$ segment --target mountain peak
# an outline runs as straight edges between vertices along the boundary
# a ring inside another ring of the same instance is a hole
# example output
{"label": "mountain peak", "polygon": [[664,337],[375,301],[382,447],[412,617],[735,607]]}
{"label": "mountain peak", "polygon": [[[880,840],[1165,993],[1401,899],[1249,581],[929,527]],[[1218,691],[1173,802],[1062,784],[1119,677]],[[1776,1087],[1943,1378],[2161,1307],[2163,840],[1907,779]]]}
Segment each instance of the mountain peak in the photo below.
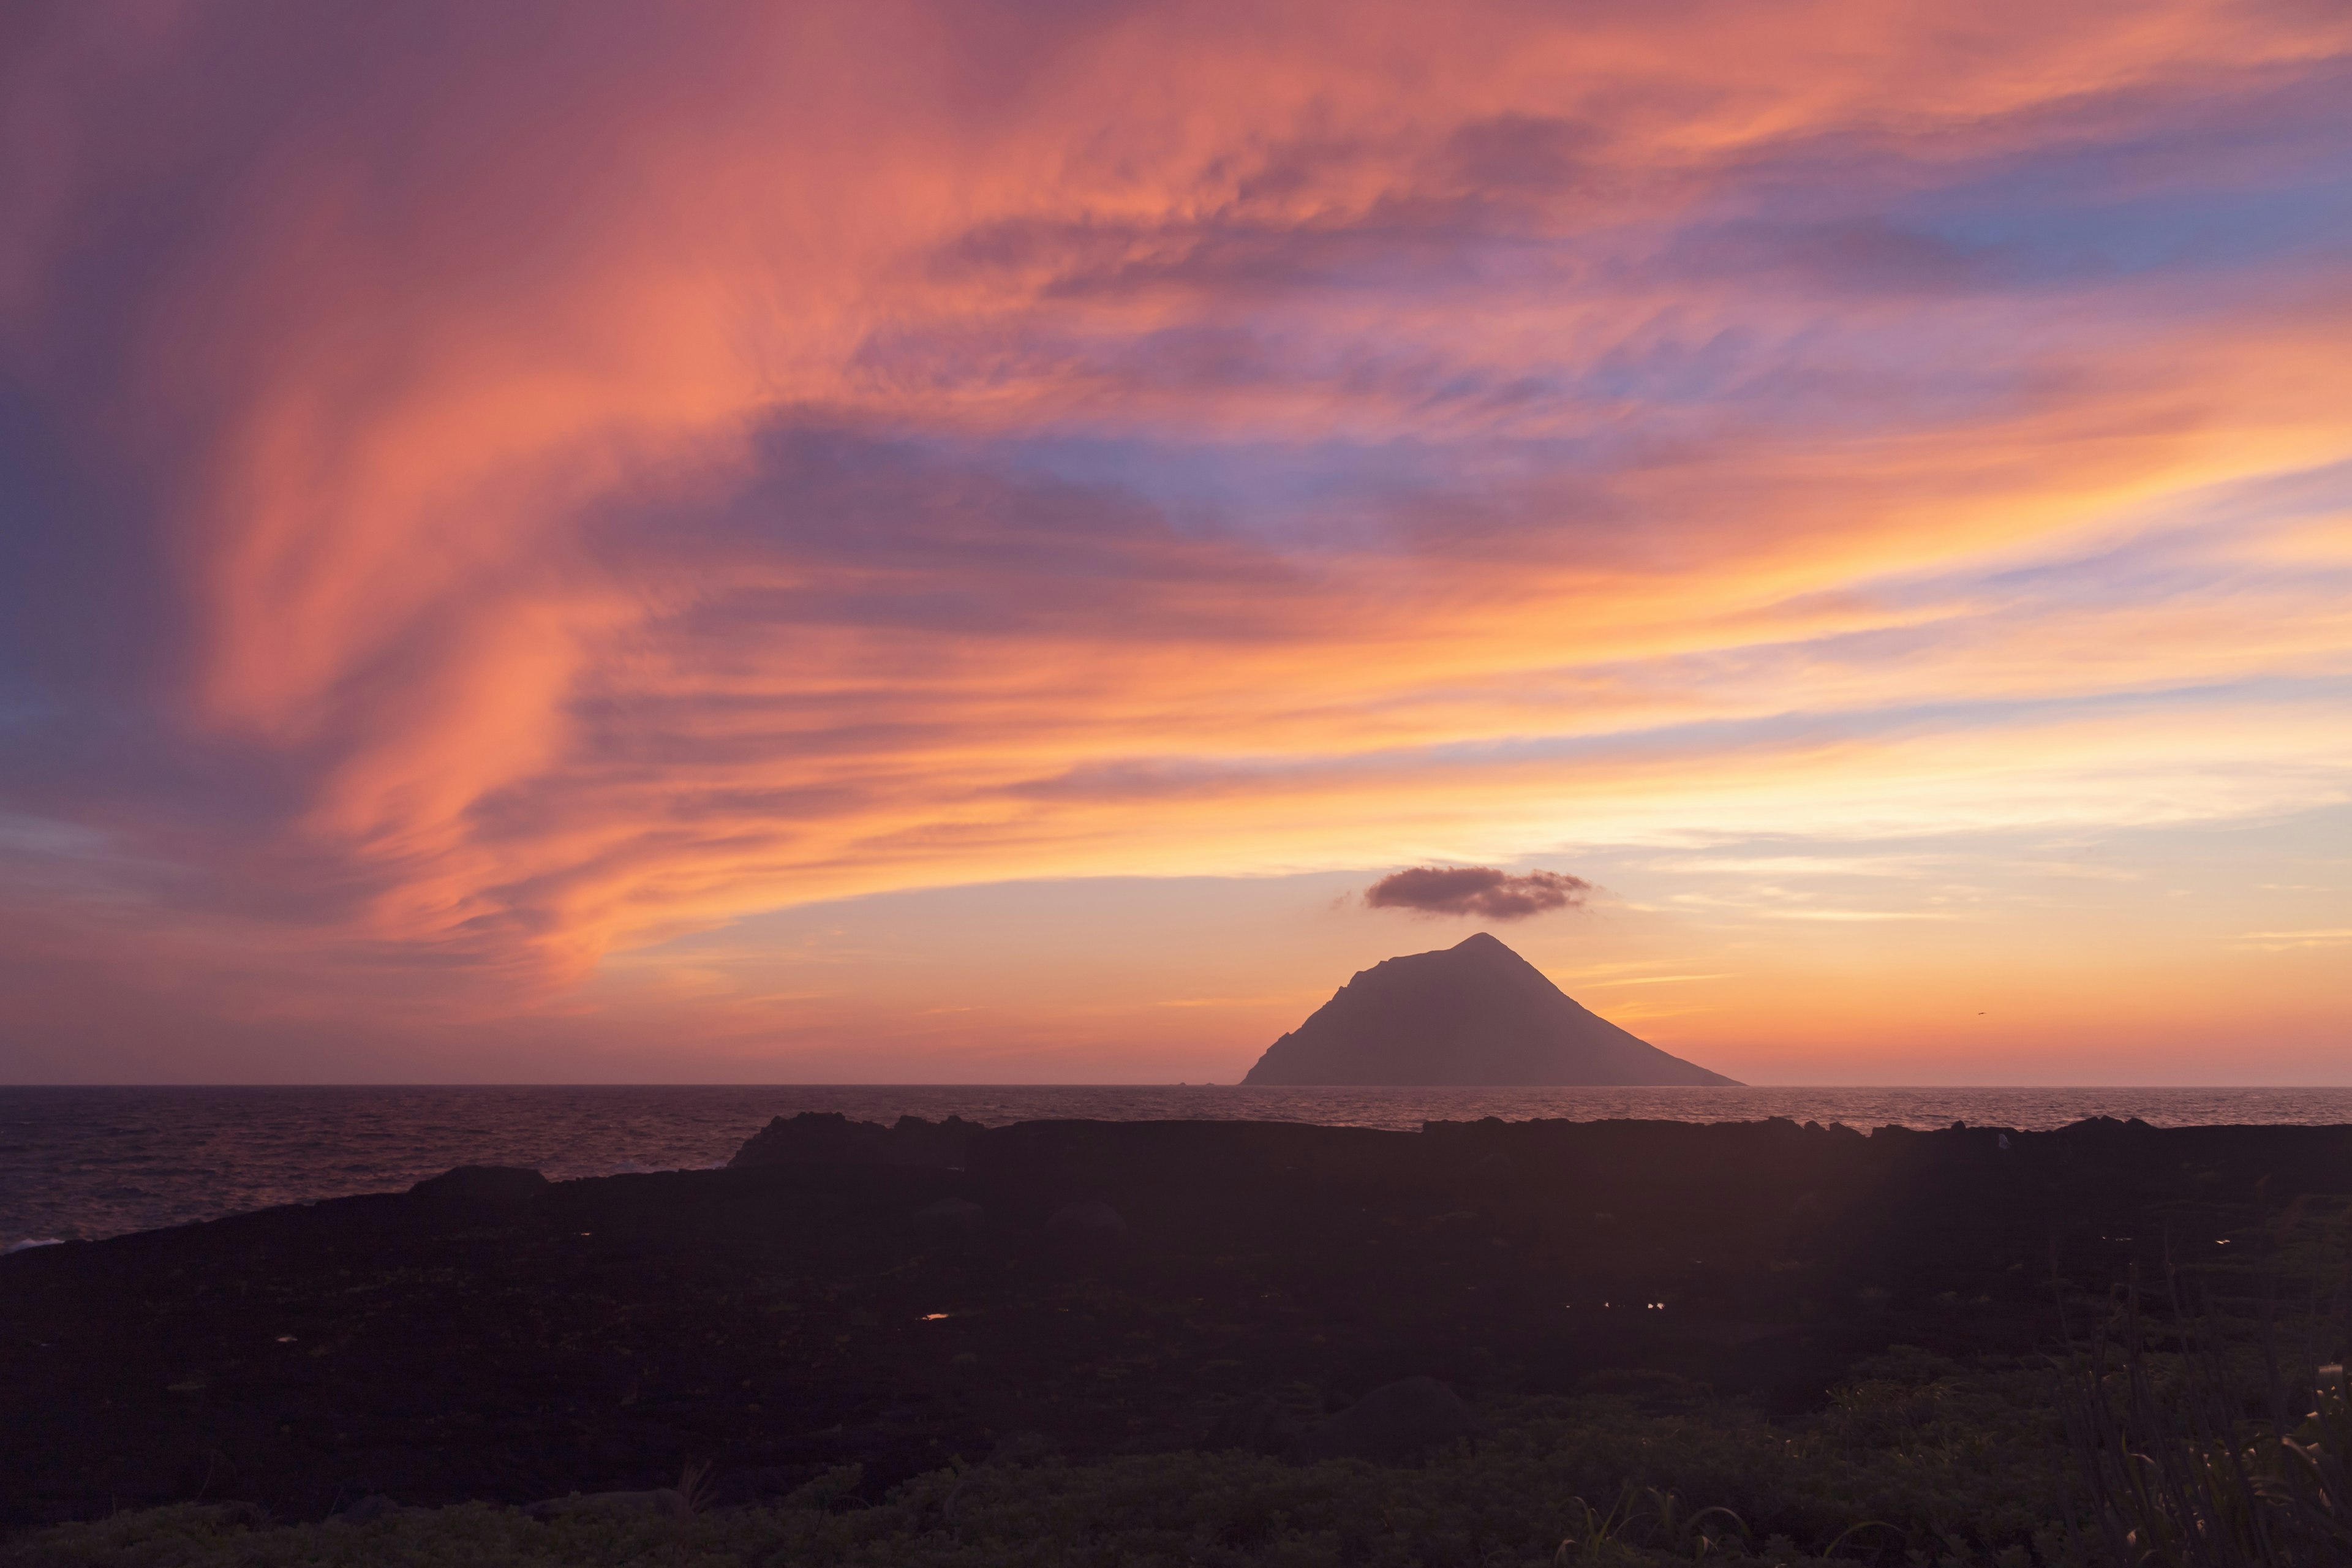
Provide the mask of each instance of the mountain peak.
{"label": "mountain peak", "polygon": [[1501,940],[1479,931],[1448,949],[1391,958],[1359,973],[1301,1026],[1272,1045],[1243,1081],[1255,1084],[1462,1085],[1728,1085],[1734,1081],[1662,1051],[1580,1006]]}

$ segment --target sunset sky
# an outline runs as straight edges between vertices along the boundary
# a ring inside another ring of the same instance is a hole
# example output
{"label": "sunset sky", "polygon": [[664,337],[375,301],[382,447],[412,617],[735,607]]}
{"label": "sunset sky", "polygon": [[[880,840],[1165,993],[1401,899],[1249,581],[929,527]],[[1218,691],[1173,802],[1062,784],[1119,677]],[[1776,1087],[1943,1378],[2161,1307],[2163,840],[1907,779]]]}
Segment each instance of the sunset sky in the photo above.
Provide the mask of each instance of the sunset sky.
{"label": "sunset sky", "polygon": [[[1665,1048],[1745,1080],[1782,1083],[2352,1083],[2352,10],[2336,3],[1325,3],[69,4],[0,15],[0,1081],[1230,1081],[1358,968],[1490,928],[1584,1003]],[[1429,864],[1559,873],[1591,885],[1561,907],[1507,922],[1367,904],[1373,881]]]}

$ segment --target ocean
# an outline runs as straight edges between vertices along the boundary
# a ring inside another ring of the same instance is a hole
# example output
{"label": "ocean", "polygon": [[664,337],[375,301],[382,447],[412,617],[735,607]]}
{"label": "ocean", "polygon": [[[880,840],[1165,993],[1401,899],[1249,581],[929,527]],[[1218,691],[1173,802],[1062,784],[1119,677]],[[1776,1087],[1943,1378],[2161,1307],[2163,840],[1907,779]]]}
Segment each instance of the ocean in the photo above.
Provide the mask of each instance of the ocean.
{"label": "ocean", "polygon": [[0,1088],[0,1250],[29,1242],[98,1237],[200,1221],[261,1207],[402,1188],[461,1163],[534,1165],[553,1179],[719,1165],[772,1116],[826,1110],[866,1120],[957,1115],[990,1125],[1040,1119],[1257,1119],[1410,1130],[1432,1120],[1633,1118],[1718,1122],[1778,1116],[1857,1126],[2053,1128],[2088,1116],[2139,1117],[2153,1124],[2352,1122],[2352,1089],[1247,1088],[1230,1086],[530,1086],[524,1087]]}

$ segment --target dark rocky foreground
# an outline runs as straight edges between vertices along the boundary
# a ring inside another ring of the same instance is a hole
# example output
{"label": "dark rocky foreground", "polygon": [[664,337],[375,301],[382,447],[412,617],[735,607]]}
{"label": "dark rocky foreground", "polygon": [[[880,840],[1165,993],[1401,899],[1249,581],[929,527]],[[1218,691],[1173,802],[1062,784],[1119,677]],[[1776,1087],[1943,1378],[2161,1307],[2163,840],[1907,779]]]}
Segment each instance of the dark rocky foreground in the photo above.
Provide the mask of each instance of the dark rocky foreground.
{"label": "dark rocky foreground", "polygon": [[1471,1398],[1617,1384],[1670,1398],[1685,1379],[1791,1411],[1811,1405],[1857,1355],[1899,1342],[1955,1353],[2029,1352],[2056,1337],[2057,1279],[2100,1293],[2137,1258],[2238,1259],[2258,1275],[2284,1220],[2352,1187],[2352,1128],[2155,1129],[2100,1121],[2044,1134],[1615,1122],[1436,1125],[1419,1134],[1249,1123],[1034,1123],[993,1131],[905,1124],[888,1134],[812,1118],[770,1128],[734,1169],[544,1184],[530,1174],[464,1174],[403,1194],[349,1199],[0,1258],[0,1525],[23,1525],[175,1500],[251,1500],[284,1517],[317,1517],[370,1493],[419,1504],[656,1487],[708,1460],[720,1501],[776,1494],[836,1464],[862,1463],[869,1489],[961,1456],[1055,1447],[1074,1457],[1214,1445],[1328,1446],[1312,1420],[1400,1378],[1433,1376]]}

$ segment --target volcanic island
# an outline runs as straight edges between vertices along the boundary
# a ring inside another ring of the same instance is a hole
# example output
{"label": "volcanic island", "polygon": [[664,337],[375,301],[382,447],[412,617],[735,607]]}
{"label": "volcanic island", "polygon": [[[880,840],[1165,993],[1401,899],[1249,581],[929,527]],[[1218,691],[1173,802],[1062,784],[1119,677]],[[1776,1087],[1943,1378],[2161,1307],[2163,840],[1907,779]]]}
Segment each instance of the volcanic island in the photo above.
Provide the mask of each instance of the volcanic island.
{"label": "volcanic island", "polygon": [[1252,1086],[1737,1086],[1737,1081],[1659,1049],[1580,1005],[1508,945],[1483,931],[1447,949],[1389,959],[1356,974],[1301,1026],[1273,1043],[1242,1081]]}

